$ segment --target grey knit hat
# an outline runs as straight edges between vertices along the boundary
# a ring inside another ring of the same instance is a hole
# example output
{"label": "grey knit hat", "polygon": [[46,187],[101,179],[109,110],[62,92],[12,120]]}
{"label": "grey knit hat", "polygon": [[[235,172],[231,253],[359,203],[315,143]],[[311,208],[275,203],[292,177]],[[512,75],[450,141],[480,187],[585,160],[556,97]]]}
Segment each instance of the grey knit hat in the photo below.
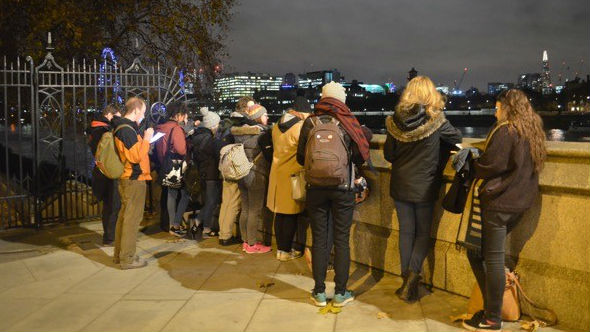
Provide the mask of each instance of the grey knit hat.
{"label": "grey knit hat", "polygon": [[248,107],[247,111],[246,109],[245,115],[250,119],[255,120],[259,118],[265,114],[267,114],[267,112],[266,108],[261,105],[257,104]]}
{"label": "grey knit hat", "polygon": [[215,127],[219,124],[220,120],[220,116],[214,112],[210,112],[207,107],[201,107],[199,112],[203,115],[203,119],[201,122],[201,126],[210,129]]}

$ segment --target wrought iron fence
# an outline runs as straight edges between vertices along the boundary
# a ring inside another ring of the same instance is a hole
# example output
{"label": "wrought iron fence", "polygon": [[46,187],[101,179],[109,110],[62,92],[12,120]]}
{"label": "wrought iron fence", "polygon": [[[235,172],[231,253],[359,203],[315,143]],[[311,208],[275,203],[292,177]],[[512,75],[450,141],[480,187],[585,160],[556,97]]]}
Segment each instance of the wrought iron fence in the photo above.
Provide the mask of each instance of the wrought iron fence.
{"label": "wrought iron fence", "polygon": [[49,223],[73,221],[96,217],[100,214],[100,204],[91,194],[91,177],[94,160],[87,143],[85,131],[94,115],[99,113],[108,103],[122,103],[128,97],[139,96],[146,100],[149,110],[146,121],[158,122],[165,114],[165,106],[170,102],[185,99],[183,79],[177,68],[162,68],[158,65],[146,68],[137,56],[126,70],[118,62],[111,49],[104,49],[101,61],[73,61],[64,67],[57,64],[52,54],[53,47],[49,36],[46,55],[41,64],[36,66],[30,56],[23,61],[18,57],[14,63],[8,63],[5,56],[0,71],[0,228],[39,226]]}

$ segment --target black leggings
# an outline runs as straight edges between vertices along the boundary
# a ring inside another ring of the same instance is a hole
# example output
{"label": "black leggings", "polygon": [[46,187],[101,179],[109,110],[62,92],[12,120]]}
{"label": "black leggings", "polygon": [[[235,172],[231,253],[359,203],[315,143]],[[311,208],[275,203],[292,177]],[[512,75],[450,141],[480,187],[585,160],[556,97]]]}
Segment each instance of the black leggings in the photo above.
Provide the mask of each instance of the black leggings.
{"label": "black leggings", "polygon": [[290,252],[293,246],[294,237],[297,230],[298,222],[297,222],[299,214],[285,214],[275,213],[274,227],[278,250]]}
{"label": "black leggings", "polygon": [[507,235],[517,223],[522,215],[522,213],[515,214],[491,211],[482,208],[482,244],[481,253],[470,250],[468,252],[468,258],[472,269],[482,293],[486,318],[497,322],[501,322],[501,311],[505,286],[505,241]]}

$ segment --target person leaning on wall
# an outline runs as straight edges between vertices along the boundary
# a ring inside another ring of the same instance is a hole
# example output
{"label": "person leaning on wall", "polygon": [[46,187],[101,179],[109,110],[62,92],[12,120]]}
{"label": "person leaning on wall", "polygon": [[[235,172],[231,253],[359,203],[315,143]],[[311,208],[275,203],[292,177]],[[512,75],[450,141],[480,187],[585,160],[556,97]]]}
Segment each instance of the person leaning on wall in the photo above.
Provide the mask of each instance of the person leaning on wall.
{"label": "person leaning on wall", "polygon": [[449,123],[442,112],[445,102],[443,96],[436,90],[432,81],[426,76],[417,76],[409,82],[402,95],[393,115],[386,118],[387,137],[384,147],[384,156],[391,164],[390,196],[394,199],[399,225],[399,247],[403,284],[395,293],[403,300],[409,303],[418,301],[418,288],[421,277],[422,266],[426,256],[431,249],[432,243],[430,238],[434,207],[442,182],[442,174],[452,148],[462,140],[461,133]]}

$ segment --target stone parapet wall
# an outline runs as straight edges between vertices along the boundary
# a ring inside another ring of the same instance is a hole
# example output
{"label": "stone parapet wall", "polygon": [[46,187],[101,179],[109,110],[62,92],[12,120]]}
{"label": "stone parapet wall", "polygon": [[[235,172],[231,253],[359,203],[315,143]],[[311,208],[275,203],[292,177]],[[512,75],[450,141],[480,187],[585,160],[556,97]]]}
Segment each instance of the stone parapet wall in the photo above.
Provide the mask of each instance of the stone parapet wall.
{"label": "stone parapet wall", "polygon": [[[510,262],[515,262],[523,286],[529,297],[540,304],[548,306],[557,312],[561,323],[576,329],[590,330],[590,143],[548,142],[548,159],[540,178],[541,192],[535,204],[524,216],[507,240],[507,249],[510,254]],[[372,172],[367,169],[363,171],[371,187],[371,196],[355,209],[353,226],[351,232],[351,254],[353,260],[396,274],[400,273],[398,238],[399,227],[393,201],[389,196],[390,164],[384,160],[382,148],[386,136],[376,135],[372,142],[371,156],[376,172]],[[424,266],[425,279],[435,287],[466,296],[470,295],[475,281],[464,250],[454,245],[461,216],[442,210],[439,199],[435,212],[435,219],[432,234],[435,244]],[[449,187],[454,174],[449,163],[445,171],[445,190]],[[464,139],[464,146],[478,146],[482,140]]]}

